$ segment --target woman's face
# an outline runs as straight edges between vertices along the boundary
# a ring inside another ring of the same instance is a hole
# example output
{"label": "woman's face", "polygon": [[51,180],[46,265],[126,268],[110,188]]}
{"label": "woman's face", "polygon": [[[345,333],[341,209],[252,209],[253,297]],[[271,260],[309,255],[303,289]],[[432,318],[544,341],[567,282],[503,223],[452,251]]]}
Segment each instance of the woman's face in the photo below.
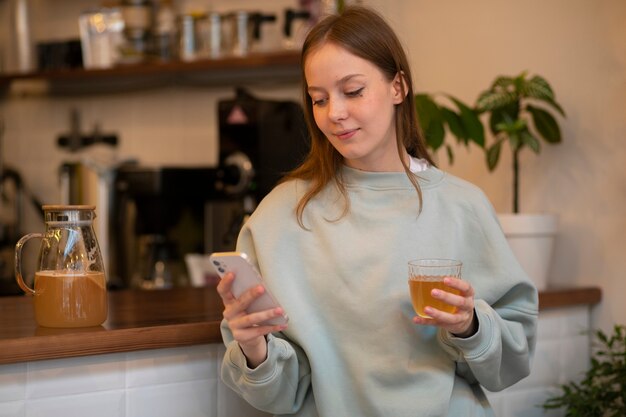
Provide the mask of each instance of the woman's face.
{"label": "woman's face", "polygon": [[397,151],[395,125],[395,105],[401,103],[404,98],[401,87],[401,79],[398,75],[391,81],[387,80],[383,73],[374,64],[351,53],[345,49],[332,43],[326,43],[309,53],[305,63],[304,70],[309,95],[312,102],[314,119],[317,125],[334,147],[344,158],[347,165],[354,168],[371,171],[403,171]]}

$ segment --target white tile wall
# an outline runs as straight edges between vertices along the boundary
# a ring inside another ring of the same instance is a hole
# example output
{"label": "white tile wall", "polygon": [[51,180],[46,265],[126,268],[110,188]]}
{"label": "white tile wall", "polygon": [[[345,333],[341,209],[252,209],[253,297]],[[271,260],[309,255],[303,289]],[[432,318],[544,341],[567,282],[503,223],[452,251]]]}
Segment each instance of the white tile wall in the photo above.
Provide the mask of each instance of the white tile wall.
{"label": "white tile wall", "polygon": [[27,378],[26,395],[26,400],[49,397],[56,397],[68,395],[112,390],[125,388],[125,372],[124,354],[111,354],[109,355],[101,355],[52,360],[28,362],[26,374]]}
{"label": "white tile wall", "polygon": [[[80,417],[88,415],[94,417],[267,417],[268,415],[255,410],[222,383],[219,378],[220,364],[225,349],[221,343],[180,348],[162,349],[5,365],[0,365],[0,417]],[[581,378],[589,363],[589,337],[585,332],[589,330],[589,310],[586,306],[543,311],[540,315],[537,347],[530,376],[502,392],[487,394],[497,417],[561,417],[565,414],[560,411],[544,412],[540,406],[547,397],[559,392],[558,386],[571,380]]]}
{"label": "white tile wall", "polygon": [[218,353],[216,348],[209,349],[204,344],[181,349],[177,348],[132,352],[128,353],[126,364],[126,386],[129,388],[192,381],[206,380],[210,376],[217,376]]}
{"label": "white tile wall", "polygon": [[127,389],[127,417],[159,416],[194,417],[217,417],[216,398],[218,381],[215,374],[211,379],[149,386]]}
{"label": "white tile wall", "polygon": [[530,376],[501,392],[496,393],[486,392],[497,417],[559,417],[565,414],[561,411],[555,411],[545,412],[540,406],[547,398],[560,393],[559,386],[572,380],[580,380],[589,365],[590,351],[590,340],[588,332],[590,328],[590,315],[589,308],[585,306],[578,306],[569,308],[545,310],[540,313],[537,334],[537,343]]}
{"label": "white tile wall", "polygon": [[77,395],[57,396],[29,401],[25,402],[25,417],[83,417],[87,416],[92,417],[125,417],[125,393],[122,388],[121,390],[115,390],[89,393]]}
{"label": "white tile wall", "polygon": [[[0,366],[0,403],[5,402],[25,399],[26,381],[26,363],[20,363],[16,364],[11,364]],[[0,417],[2,415],[0,411]]]}
{"label": "white tile wall", "polygon": [[219,367],[225,349],[220,343],[179,348],[161,349],[4,365],[0,365],[0,417],[84,417],[173,417],[263,417],[268,415],[254,409],[223,385],[219,378]]}
{"label": "white tile wall", "polygon": [[25,417],[25,401],[11,401],[13,402],[0,403],[0,417]]}

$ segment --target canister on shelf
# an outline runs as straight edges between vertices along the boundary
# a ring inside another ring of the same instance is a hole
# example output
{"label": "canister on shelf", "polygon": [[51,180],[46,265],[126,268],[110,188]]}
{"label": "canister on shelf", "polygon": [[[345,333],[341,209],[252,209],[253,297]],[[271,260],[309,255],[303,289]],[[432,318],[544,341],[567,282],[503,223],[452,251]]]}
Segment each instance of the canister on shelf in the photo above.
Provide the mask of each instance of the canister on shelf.
{"label": "canister on shelf", "polygon": [[158,5],[158,9],[155,16],[154,33],[154,54],[160,59],[166,61],[172,58],[175,54],[176,20],[172,0],[161,0]]}
{"label": "canister on shelf", "polygon": [[179,15],[179,58],[183,61],[192,61],[198,58],[199,54],[198,53],[200,49],[200,39],[198,27],[198,22],[201,20],[206,18],[205,14],[199,13],[191,13],[187,14]]}
{"label": "canister on shelf", "polygon": [[151,1],[145,0],[123,0],[121,6],[121,10],[124,22],[124,35],[126,40],[126,44],[122,50],[122,62],[131,63],[143,60],[149,55],[151,31],[153,24],[153,6]]}

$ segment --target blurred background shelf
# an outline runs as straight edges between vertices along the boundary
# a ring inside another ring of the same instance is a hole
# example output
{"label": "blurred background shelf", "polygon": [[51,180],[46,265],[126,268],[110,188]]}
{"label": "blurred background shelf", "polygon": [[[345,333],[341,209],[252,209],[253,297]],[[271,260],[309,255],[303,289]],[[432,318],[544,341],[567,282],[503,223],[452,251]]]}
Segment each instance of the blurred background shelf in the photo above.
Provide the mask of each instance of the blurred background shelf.
{"label": "blurred background shelf", "polygon": [[245,82],[292,81],[299,77],[300,65],[300,51],[281,51],[275,52],[251,54],[244,57],[225,57],[217,59],[205,59],[185,62],[181,61],[155,62],[120,65],[105,69],[72,69],[0,74],[0,88],[9,88],[13,83],[24,82],[46,82],[49,87],[49,93],[96,93],[100,90],[110,92],[110,88],[133,89],[176,84],[215,85]]}

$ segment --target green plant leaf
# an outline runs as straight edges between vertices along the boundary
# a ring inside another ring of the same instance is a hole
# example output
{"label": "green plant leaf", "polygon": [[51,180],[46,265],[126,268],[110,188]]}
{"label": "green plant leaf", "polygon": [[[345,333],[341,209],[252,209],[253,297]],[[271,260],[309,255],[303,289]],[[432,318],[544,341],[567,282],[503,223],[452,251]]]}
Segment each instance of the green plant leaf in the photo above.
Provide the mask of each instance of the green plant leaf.
{"label": "green plant leaf", "polygon": [[452,150],[452,148],[448,145],[446,145],[446,149],[448,157],[448,160],[450,164],[453,164],[454,162],[454,156]]}
{"label": "green plant leaf", "polygon": [[546,409],[566,408],[565,415],[586,417],[591,416],[626,416],[626,360],[616,358],[626,358],[626,326],[621,325],[614,327],[614,334],[609,337],[600,330],[594,331],[592,343],[595,348],[589,368],[585,373],[585,377],[579,384],[572,382],[561,386],[562,394],[554,397],[548,398],[542,406]]}
{"label": "green plant leaf", "polygon": [[503,89],[507,89],[512,86],[514,86],[514,78],[509,76],[497,76],[495,80],[493,82],[490,87],[490,90]]}
{"label": "green plant leaf", "polygon": [[548,112],[540,108],[529,105],[528,104],[526,108],[530,113],[535,127],[541,136],[549,143],[561,143],[561,132],[558,124],[552,115]]}
{"label": "green plant leaf", "polygon": [[504,134],[507,136],[515,135],[519,135],[522,131],[527,130],[527,124],[525,120],[520,118],[515,118],[506,111],[501,111],[492,113],[492,120],[490,120],[491,128],[494,134]]}
{"label": "green plant leaf", "polygon": [[522,97],[523,97],[523,92],[528,81],[526,79],[527,73],[525,70],[513,79],[514,90],[518,98],[518,99]]}
{"label": "green plant leaf", "polygon": [[492,171],[495,169],[499,160],[502,142],[503,141],[498,141],[487,149],[486,157],[487,161],[488,170]]}
{"label": "green plant leaf", "polygon": [[539,100],[548,104],[556,110],[564,117],[565,113],[561,106],[555,101],[555,95],[550,85],[543,77],[536,75],[526,83],[522,92],[522,96]]}
{"label": "green plant leaf", "polygon": [[423,129],[427,129],[430,123],[434,120],[441,120],[441,116],[439,108],[433,99],[429,95],[425,94],[417,94],[414,99],[417,112],[420,124]]}
{"label": "green plant leaf", "polygon": [[534,136],[527,130],[520,133],[521,143],[529,147],[537,154],[539,154],[540,150],[540,143],[538,139]]}
{"label": "green plant leaf", "polygon": [[508,134],[508,136],[509,144],[513,152],[515,152],[519,150],[522,145],[522,140],[521,142],[520,134],[516,132],[512,132]]}
{"label": "green plant leaf", "polygon": [[507,91],[499,91],[487,90],[480,94],[475,104],[475,107],[479,113],[482,113],[499,109],[510,105],[518,101],[514,93]]}
{"label": "green plant leaf", "polygon": [[478,114],[473,110],[462,102],[454,97],[448,96],[455,104],[459,108],[461,120],[467,134],[467,137],[472,140],[481,147],[485,146],[484,128],[482,123],[479,118]]}
{"label": "green plant leaf", "polygon": [[451,132],[458,140],[466,145],[468,144],[468,136],[466,131],[463,125],[463,121],[459,115],[453,111],[445,107],[441,107],[441,113]]}
{"label": "green plant leaf", "polygon": [[430,124],[428,129],[424,133],[425,138],[427,145],[436,151],[443,145],[445,137],[445,130],[443,124],[438,121],[435,121]]}
{"label": "green plant leaf", "polygon": [[415,103],[419,121],[424,135],[427,146],[436,151],[444,143],[445,133],[441,111],[433,99],[428,94],[417,94],[415,97]]}
{"label": "green plant leaf", "polygon": [[517,101],[506,106],[496,110],[492,111],[489,120],[489,127],[491,131],[496,136],[502,129],[498,128],[498,125],[505,123],[510,123],[518,118],[519,112],[519,107]]}
{"label": "green plant leaf", "polygon": [[541,76],[535,75],[529,80],[524,84],[520,92],[525,97],[536,98],[541,100],[546,99],[554,100],[554,93],[551,87],[547,81]]}

